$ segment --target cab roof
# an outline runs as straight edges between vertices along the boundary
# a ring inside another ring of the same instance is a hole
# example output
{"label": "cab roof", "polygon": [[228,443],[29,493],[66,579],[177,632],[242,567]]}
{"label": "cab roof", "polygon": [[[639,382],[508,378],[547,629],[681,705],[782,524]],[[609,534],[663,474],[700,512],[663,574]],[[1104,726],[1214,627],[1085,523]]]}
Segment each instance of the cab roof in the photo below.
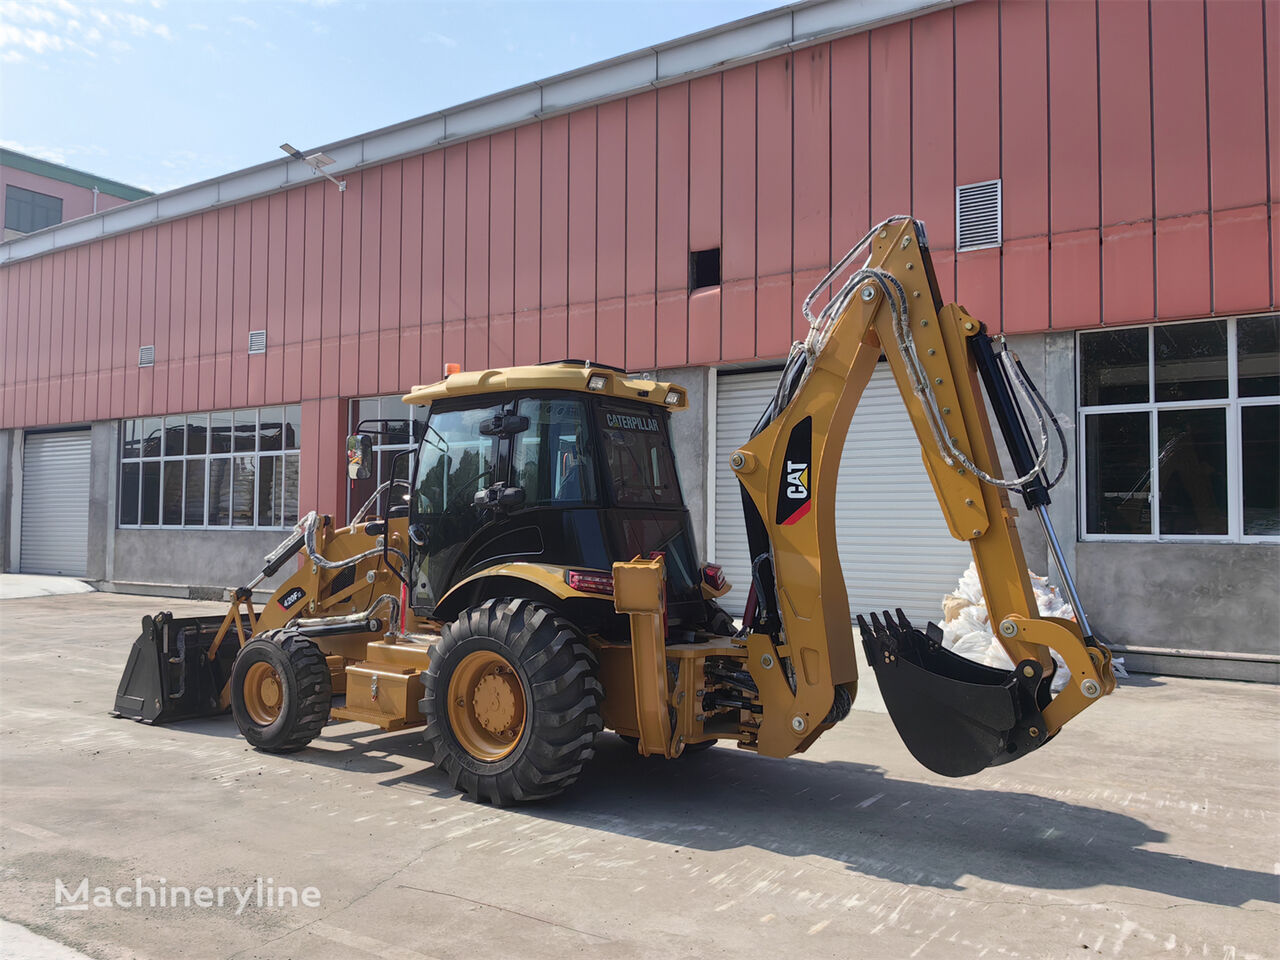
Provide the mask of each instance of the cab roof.
{"label": "cab roof", "polygon": [[[423,405],[446,398],[531,390],[565,390],[637,401],[670,410],[685,410],[688,404],[685,388],[666,382],[632,377],[616,368],[577,361],[560,361],[543,364],[454,373],[432,384],[416,386],[402,399],[410,405]],[[667,402],[673,393],[677,398],[672,402]],[[593,380],[598,388],[592,389]]]}

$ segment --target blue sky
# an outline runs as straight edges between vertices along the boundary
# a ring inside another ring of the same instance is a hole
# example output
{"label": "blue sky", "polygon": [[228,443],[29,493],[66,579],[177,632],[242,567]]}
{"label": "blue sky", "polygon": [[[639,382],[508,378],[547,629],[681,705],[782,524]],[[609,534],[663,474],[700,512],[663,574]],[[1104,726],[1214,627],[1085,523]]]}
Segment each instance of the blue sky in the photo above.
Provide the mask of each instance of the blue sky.
{"label": "blue sky", "polygon": [[0,0],[0,145],[160,192],[278,157],[278,144],[287,140],[304,150],[781,5],[781,0],[647,0],[577,0],[446,3],[385,0]]}

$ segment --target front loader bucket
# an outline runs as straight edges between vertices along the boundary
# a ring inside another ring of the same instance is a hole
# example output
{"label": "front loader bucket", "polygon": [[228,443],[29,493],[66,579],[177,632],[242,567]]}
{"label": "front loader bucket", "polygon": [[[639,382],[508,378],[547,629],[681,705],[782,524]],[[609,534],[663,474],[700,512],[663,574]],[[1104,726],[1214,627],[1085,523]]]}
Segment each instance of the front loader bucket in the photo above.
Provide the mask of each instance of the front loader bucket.
{"label": "front loader bucket", "polygon": [[887,710],[906,746],[917,760],[932,771],[950,777],[966,776],[1017,758],[1041,746],[1047,740],[1039,693],[1044,670],[1038,660],[1023,661],[1012,671],[994,669],[959,656],[943,647],[940,628],[930,622],[927,633],[917,631],[899,608],[896,620],[886,611],[883,622],[873,613],[870,626],[862,616],[857,617],[868,658],[875,672]]}
{"label": "front loader bucket", "polygon": [[153,616],[142,617],[142,634],[135,640],[117,692],[113,714],[152,724],[159,724],[223,713],[220,696],[239,645],[233,632],[225,638],[213,660],[209,660],[208,652],[224,621],[224,616],[177,619],[165,611]]}

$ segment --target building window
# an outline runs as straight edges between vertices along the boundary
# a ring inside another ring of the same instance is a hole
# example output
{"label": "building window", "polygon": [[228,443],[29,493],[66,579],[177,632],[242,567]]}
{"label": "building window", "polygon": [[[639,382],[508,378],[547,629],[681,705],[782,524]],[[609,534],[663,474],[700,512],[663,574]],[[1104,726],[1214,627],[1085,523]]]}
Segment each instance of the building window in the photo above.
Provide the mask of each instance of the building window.
{"label": "building window", "polygon": [[5,229],[25,233],[30,233],[62,222],[63,199],[43,194],[12,185],[6,185],[4,223]]}
{"label": "building window", "polygon": [[[426,422],[427,406],[412,406],[405,404],[400,395],[354,399],[349,403],[349,433],[356,433],[360,422],[386,420],[385,424],[370,423],[365,430],[372,434],[375,466],[368,479],[351,481],[348,486],[347,516],[349,520],[383,482],[391,479],[393,462],[399,452],[416,450],[414,425]],[[395,466],[397,479],[408,481],[412,457],[402,457]],[[407,497],[408,487],[398,487],[391,492],[395,498]],[[397,498],[396,503],[406,502]]]}
{"label": "building window", "polygon": [[261,529],[287,529],[297,522],[300,433],[300,405],[137,419],[121,421],[119,526],[140,528]]}
{"label": "building window", "polygon": [[1082,530],[1083,539],[1242,541],[1280,540],[1280,315],[1265,315],[1122,328],[1078,333],[1078,376]]}

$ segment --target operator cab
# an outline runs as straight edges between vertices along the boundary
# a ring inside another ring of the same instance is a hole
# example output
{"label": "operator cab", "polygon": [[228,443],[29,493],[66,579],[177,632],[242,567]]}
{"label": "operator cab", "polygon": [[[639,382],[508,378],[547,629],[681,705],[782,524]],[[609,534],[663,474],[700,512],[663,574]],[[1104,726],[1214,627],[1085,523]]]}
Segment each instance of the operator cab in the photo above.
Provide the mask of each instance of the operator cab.
{"label": "operator cab", "polygon": [[[587,389],[555,389],[559,376],[530,377],[528,389],[484,390],[432,397],[418,452],[409,503],[409,529],[414,545],[409,603],[418,615],[450,620],[461,609],[502,593],[504,563],[537,564],[550,576],[568,578],[570,572],[600,575],[582,579],[600,591],[600,601],[578,602],[593,609],[580,611],[584,627],[605,631],[623,619],[612,612],[610,577],[613,562],[664,554],[669,622],[690,631],[704,626],[707,617],[690,520],[679,485],[669,433],[669,410],[654,401]],[[456,585],[481,572],[486,574],[451,594]],[[518,596],[528,582],[507,584]]]}

